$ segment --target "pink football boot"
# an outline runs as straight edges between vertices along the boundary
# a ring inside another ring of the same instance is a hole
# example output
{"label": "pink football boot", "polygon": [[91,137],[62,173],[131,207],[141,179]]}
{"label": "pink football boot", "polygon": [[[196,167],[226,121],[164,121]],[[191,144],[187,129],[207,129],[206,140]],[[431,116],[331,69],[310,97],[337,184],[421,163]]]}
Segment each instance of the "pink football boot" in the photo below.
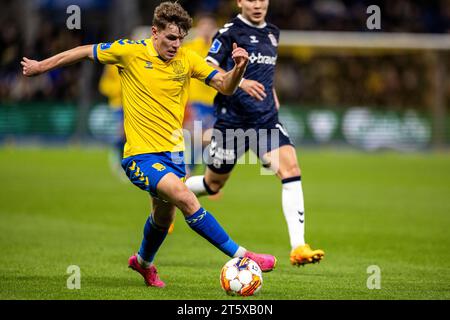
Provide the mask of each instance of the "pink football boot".
{"label": "pink football boot", "polygon": [[159,278],[156,267],[153,265],[148,268],[143,268],[138,262],[137,257],[138,256],[134,255],[129,258],[128,264],[130,268],[140,273],[143,277],[147,286],[159,287],[160,288],[165,287],[165,283]]}
{"label": "pink football boot", "polygon": [[257,263],[261,269],[262,272],[267,272],[271,271],[275,268],[277,260],[274,256],[267,254],[258,254],[253,252],[247,251],[244,256],[245,257],[249,258]]}

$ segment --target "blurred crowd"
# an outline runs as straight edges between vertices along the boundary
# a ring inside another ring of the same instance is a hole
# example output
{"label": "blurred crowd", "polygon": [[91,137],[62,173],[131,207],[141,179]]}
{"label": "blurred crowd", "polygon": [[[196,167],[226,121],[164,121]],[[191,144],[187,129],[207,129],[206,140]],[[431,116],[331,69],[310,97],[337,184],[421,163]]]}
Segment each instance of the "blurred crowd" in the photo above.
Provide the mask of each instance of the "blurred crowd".
{"label": "blurred crowd", "polygon": [[271,2],[271,20],[283,29],[318,30],[349,31],[367,31],[366,22],[368,15],[365,10],[371,5],[376,4],[380,7],[382,18],[381,26],[383,31],[388,32],[446,33],[450,31],[450,1],[446,0],[417,1],[407,0],[384,1],[364,0],[279,0]]}
{"label": "blurred crowd", "polygon": [[57,28],[55,25],[48,21],[41,24],[36,34],[36,39],[31,47],[25,46],[24,36],[19,30],[16,20],[11,20],[1,24],[0,33],[0,99],[2,102],[56,100],[54,101],[73,101],[77,95],[78,91],[78,83],[80,70],[79,66],[71,66],[65,69],[57,69],[40,76],[32,78],[26,78],[22,76],[20,62],[23,56],[38,60],[44,59],[59,52],[63,51],[81,44],[81,35],[76,32],[71,32],[66,29]]}
{"label": "blurred crowd", "polygon": [[[281,62],[277,67],[276,80],[277,90],[285,103],[307,105],[314,107],[324,107],[369,106],[394,110],[402,110],[409,108],[425,111],[435,102],[436,95],[435,86],[437,68],[442,67],[429,62],[435,60],[422,53],[363,56],[328,55],[314,56],[304,60],[280,57]],[[442,87],[448,107],[450,101],[450,84],[448,80]],[[450,55],[446,54],[442,59],[449,61]],[[450,74],[450,69],[447,61],[447,74]]]}
{"label": "blurred crowd", "polygon": [[[276,86],[283,104],[344,105],[368,104],[377,106],[404,107],[418,107],[428,105],[430,101],[430,81],[433,77],[433,68],[427,60],[427,56],[421,53],[398,53],[378,55],[351,55],[325,54],[317,55],[312,52],[306,57],[291,55],[279,55],[277,69]],[[446,33],[450,33],[450,0],[420,1],[397,0],[392,1],[338,0],[271,0],[268,20],[278,25],[280,29],[305,30],[366,31],[367,6],[375,3],[380,6],[382,15],[381,26],[383,32]],[[19,19],[4,11],[0,16],[0,99],[1,103],[29,101],[76,101],[79,93],[80,65],[73,66],[30,79],[26,79],[21,75],[20,60],[25,55],[36,59],[40,59],[81,44],[86,40],[80,32],[63,28],[49,17],[39,24],[33,44],[27,47],[25,43],[25,36],[20,30]],[[238,10],[234,0],[205,0],[201,1],[180,1],[192,15],[202,12],[211,12],[215,14],[220,25],[236,14]],[[141,17],[144,24],[150,24],[148,10]],[[106,29],[104,34],[98,34],[99,40],[110,40]],[[447,99],[450,100],[450,87],[447,80]]]}
{"label": "blurred crowd", "polygon": [[[382,0],[270,0],[269,20],[282,29],[303,30],[361,31],[367,31],[366,26],[367,15],[366,11],[369,6],[374,4],[379,6],[382,14],[382,31],[389,32],[445,33],[450,31],[450,0],[442,0],[417,1],[409,0],[398,0],[392,1]],[[219,19],[225,21],[237,12],[235,1],[223,0],[205,0],[201,1],[184,1],[188,3],[193,3],[189,7],[216,12],[220,12]]]}

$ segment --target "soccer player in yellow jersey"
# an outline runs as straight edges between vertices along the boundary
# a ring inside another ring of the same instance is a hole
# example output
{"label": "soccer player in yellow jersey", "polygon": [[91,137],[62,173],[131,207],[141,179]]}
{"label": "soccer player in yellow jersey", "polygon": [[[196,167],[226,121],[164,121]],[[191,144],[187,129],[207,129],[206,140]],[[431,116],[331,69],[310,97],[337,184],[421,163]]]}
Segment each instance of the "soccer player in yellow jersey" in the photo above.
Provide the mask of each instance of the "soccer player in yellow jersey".
{"label": "soccer player in yellow jersey", "polygon": [[[217,93],[215,89],[194,78],[190,86],[188,102],[185,116],[184,127],[190,131],[191,135],[190,141],[191,145],[189,149],[190,153],[188,160],[187,166],[189,173],[193,171],[197,163],[202,163],[203,148],[210,142],[212,128],[215,120],[213,100]],[[184,44],[183,47],[191,49],[203,57],[206,57],[211,46],[213,37],[217,30],[217,25],[215,20],[212,16],[204,14],[197,17],[196,34],[194,39]]]}
{"label": "soccer player in yellow jersey", "polygon": [[111,166],[115,173],[120,169],[120,173],[122,174],[122,170],[120,167],[120,163],[122,159],[125,140],[123,124],[122,92],[118,68],[113,65],[105,65],[102,75],[99,82],[99,89],[100,93],[108,98],[108,104],[113,114],[112,114],[114,122],[115,130],[113,138],[111,142],[112,146],[110,161]]}
{"label": "soccer player in yellow jersey", "polygon": [[223,94],[230,95],[237,89],[248,62],[248,53],[234,43],[232,55],[236,66],[228,72],[219,72],[207,64],[202,57],[188,49],[180,48],[183,39],[191,27],[192,20],[186,11],[176,2],[163,2],[155,9],[151,31],[153,36],[149,39],[139,41],[119,40],[113,43],[80,46],[58,54],[42,61],[36,61],[24,57],[22,63],[24,76],[33,76],[86,59],[117,66],[120,71],[124,112],[124,122],[126,141],[122,165],[132,183],[151,194],[154,209],[145,223],[143,240],[138,254],[130,256],[128,266],[141,274],[148,286],[165,287],[164,283],[159,277],[153,262],[155,255],[166,236],[168,228],[174,219],[176,208],[179,208],[188,224],[192,229],[230,257],[248,257],[256,261],[263,271],[270,271],[275,267],[276,261],[275,257],[265,254],[258,254],[248,251],[234,242],[211,214],[202,208],[197,198],[184,184],[185,170],[183,155],[184,142],[181,129],[189,85],[192,78],[202,80]]}

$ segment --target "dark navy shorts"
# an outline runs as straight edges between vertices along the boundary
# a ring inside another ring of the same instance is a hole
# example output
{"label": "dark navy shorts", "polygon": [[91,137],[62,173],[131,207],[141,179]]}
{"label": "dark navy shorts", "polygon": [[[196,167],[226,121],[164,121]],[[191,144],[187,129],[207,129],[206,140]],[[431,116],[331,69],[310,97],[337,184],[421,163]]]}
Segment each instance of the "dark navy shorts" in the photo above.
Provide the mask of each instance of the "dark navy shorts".
{"label": "dark navy shorts", "polygon": [[250,149],[255,153],[265,166],[263,155],[284,145],[290,145],[294,146],[285,127],[278,121],[278,116],[267,122],[256,126],[238,126],[219,120],[215,123],[210,144],[207,148],[208,154],[207,164],[209,169],[218,174],[225,174],[231,172],[240,157]]}

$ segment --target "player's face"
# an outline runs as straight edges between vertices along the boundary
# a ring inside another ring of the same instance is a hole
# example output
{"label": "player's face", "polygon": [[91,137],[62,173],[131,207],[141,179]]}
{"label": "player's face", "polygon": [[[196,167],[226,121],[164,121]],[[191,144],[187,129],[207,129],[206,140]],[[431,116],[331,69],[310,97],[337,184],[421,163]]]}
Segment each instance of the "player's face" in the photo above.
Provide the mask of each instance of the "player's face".
{"label": "player's face", "polygon": [[179,49],[186,34],[175,25],[173,24],[168,24],[164,30],[159,30],[153,26],[152,29],[152,34],[154,38],[155,44],[155,48],[159,55],[165,60],[169,60],[175,57]]}
{"label": "player's face", "polygon": [[246,19],[255,24],[260,24],[264,22],[266,17],[269,4],[269,0],[238,0],[238,7],[242,9],[242,14]]}

